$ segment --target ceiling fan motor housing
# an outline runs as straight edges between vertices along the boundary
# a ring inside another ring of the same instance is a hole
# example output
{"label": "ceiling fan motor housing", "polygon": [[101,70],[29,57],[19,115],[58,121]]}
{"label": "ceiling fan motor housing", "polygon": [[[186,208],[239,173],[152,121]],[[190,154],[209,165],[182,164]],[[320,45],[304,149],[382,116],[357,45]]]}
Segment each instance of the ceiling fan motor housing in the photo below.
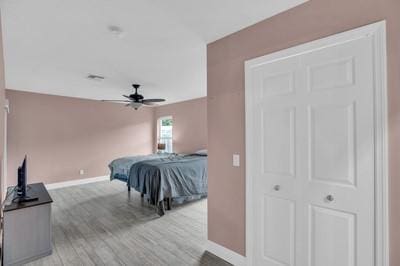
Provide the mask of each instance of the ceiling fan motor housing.
{"label": "ceiling fan motor housing", "polygon": [[135,94],[131,94],[129,97],[135,101],[139,101],[144,99],[145,98],[141,95],[136,93]]}
{"label": "ceiling fan motor housing", "polygon": [[137,93],[139,92],[137,90],[139,89],[140,85],[138,84],[132,84],[132,86],[135,90],[135,93],[130,95],[129,97],[133,100],[137,102],[138,102],[144,99],[145,98],[141,95]]}

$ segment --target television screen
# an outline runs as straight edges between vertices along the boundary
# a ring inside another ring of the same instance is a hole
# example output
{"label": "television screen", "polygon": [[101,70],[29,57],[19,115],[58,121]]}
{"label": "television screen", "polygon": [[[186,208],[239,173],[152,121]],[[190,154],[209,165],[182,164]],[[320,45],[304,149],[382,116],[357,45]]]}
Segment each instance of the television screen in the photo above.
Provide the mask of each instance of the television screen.
{"label": "television screen", "polygon": [[27,157],[26,155],[21,165],[18,169],[18,177],[16,189],[16,194],[14,197],[13,202],[20,202],[18,203],[33,201],[38,199],[35,192],[34,191],[30,189],[29,185],[27,185]]}
{"label": "television screen", "polygon": [[19,197],[25,197],[26,195],[26,188],[27,170],[27,156],[25,156],[25,157],[22,164],[18,169],[18,176],[17,189],[17,193]]}

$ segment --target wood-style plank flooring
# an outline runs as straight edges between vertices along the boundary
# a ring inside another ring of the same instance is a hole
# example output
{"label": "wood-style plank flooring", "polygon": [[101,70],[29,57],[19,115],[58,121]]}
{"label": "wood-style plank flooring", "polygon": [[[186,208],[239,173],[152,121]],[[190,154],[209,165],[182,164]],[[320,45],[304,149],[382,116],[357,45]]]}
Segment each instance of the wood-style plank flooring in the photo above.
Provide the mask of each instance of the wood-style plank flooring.
{"label": "wood-style plank flooring", "polygon": [[161,218],[155,213],[154,209],[140,198],[140,194],[134,191],[128,193],[124,183],[117,181],[111,182],[101,182],[53,190],[50,193],[54,201],[52,208],[53,228],[52,236],[53,246],[53,254],[49,256],[33,262],[27,265],[170,265],[203,265],[222,266],[230,264],[205,251],[207,223],[207,200],[205,199],[175,207]]}

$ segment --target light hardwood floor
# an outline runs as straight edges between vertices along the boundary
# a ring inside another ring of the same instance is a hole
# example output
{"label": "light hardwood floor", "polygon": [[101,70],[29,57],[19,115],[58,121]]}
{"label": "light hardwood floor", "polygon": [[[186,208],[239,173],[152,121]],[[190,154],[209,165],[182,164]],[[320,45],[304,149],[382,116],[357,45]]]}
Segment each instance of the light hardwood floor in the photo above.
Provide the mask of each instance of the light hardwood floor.
{"label": "light hardwood floor", "polygon": [[27,265],[175,265],[203,265],[222,266],[230,264],[205,251],[207,223],[207,200],[205,199],[175,207],[164,216],[160,218],[155,212],[153,208],[142,200],[139,193],[132,191],[129,195],[124,184],[118,181],[112,182],[102,182],[77,186],[49,191],[53,199],[53,254],[49,256],[33,262]]}

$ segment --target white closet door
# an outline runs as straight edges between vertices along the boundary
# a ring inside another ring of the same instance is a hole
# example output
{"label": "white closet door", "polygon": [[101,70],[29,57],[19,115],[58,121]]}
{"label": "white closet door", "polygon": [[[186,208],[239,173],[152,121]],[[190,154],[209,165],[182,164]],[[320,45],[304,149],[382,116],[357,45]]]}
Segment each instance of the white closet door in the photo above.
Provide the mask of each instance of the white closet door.
{"label": "white closet door", "polygon": [[252,68],[250,80],[251,98],[252,105],[249,109],[255,122],[252,132],[255,144],[252,150],[257,161],[252,162],[253,182],[253,232],[255,265],[280,266],[284,265],[297,266],[374,266],[374,126],[373,49],[370,36],[263,64]]}

